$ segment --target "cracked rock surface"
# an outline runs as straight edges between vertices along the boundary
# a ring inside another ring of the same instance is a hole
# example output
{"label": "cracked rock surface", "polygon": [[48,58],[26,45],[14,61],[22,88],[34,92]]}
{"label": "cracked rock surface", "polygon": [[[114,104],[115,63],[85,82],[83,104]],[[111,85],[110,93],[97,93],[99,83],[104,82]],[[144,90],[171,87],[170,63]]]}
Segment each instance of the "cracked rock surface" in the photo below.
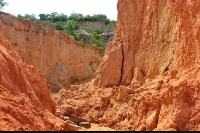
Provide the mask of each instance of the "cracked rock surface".
{"label": "cracked rock surface", "polygon": [[190,130],[200,130],[200,80],[199,76],[200,72],[200,16],[200,0],[122,0],[118,0],[118,21],[114,41],[109,43],[102,61],[95,75],[94,79],[90,82],[76,87],[78,89],[72,91],[63,89],[54,97],[60,108],[63,113],[68,112],[89,120],[90,122],[104,125],[116,130],[136,130],[140,131],[165,130],[177,131]]}

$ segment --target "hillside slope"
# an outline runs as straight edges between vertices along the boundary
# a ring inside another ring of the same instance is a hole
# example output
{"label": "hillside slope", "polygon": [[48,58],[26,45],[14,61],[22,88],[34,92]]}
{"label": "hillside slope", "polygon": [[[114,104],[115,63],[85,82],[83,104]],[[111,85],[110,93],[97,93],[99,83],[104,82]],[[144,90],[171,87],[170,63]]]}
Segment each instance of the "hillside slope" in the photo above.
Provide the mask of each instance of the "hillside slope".
{"label": "hillside slope", "polygon": [[58,92],[62,88],[66,88],[73,82],[77,80],[82,81],[91,79],[97,68],[103,56],[104,52],[98,49],[91,46],[87,45],[80,44],[74,41],[73,37],[68,35],[64,32],[58,31],[52,28],[46,28],[40,25],[24,20],[15,17],[5,13],[0,12],[0,17],[8,39],[22,60],[28,64],[33,66],[42,71],[42,72],[46,77],[49,83],[51,88],[51,92]]}
{"label": "hillside slope", "polygon": [[12,47],[10,43],[4,38],[5,32],[2,27],[0,21],[0,82],[0,131],[22,131],[35,130],[33,131],[42,130],[50,131],[53,130],[68,130],[69,126],[61,120],[53,115],[55,112],[55,103],[51,99],[50,93],[49,86],[43,75],[42,75],[40,71],[22,62],[21,60]]}

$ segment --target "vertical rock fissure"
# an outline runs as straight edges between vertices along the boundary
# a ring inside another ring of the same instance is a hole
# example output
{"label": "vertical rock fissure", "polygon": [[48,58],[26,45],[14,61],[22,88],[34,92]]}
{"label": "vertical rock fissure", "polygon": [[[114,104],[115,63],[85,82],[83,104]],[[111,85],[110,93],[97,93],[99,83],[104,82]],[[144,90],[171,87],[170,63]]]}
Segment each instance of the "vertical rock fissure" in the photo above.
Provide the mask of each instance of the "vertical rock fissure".
{"label": "vertical rock fissure", "polygon": [[121,41],[122,51],[122,60],[121,73],[120,80],[118,85],[119,87],[122,81],[123,75],[124,61],[124,50],[123,41]]}
{"label": "vertical rock fissure", "polygon": [[159,118],[161,111],[162,104],[161,103],[161,99],[159,102],[159,106],[158,111],[156,117],[156,125],[155,129],[157,129],[159,120]]}

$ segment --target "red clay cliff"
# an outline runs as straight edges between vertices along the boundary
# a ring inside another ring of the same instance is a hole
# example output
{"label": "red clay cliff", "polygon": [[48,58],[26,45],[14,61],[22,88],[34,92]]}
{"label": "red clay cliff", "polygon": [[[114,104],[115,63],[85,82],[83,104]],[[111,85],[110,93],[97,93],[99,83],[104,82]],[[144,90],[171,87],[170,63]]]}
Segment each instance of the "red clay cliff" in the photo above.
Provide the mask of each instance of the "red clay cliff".
{"label": "red clay cliff", "polygon": [[[164,130],[175,131],[189,131],[200,130],[200,67],[200,0],[118,0],[118,21],[114,41],[109,43],[102,61],[97,71],[93,80],[88,83],[78,86],[73,85],[67,90],[63,89],[53,97],[57,103],[61,113],[68,116],[72,114],[85,119],[91,122],[117,130],[156,131]],[[52,115],[55,111],[55,104],[51,99],[48,84],[41,72],[32,67],[24,64],[14,51],[11,45],[4,37],[5,33],[1,26],[0,31],[0,58],[1,62],[0,67],[0,130],[67,130],[67,124]]]}
{"label": "red clay cliff", "polygon": [[31,22],[17,18],[9,14],[4,13],[0,11],[0,18],[2,22],[2,25],[5,31],[5,35],[21,59],[26,63],[33,66],[41,71],[45,76],[47,80],[50,85],[50,90],[54,93],[58,92],[62,88],[66,88],[70,85],[73,80],[86,81],[91,79],[99,65],[104,53],[104,52],[96,48],[86,44],[81,44],[75,41],[72,36],[69,35],[64,32],[49,27],[45,27],[41,25]]}
{"label": "red clay cliff", "polygon": [[118,21],[114,41],[109,43],[102,61],[95,75],[95,78],[90,82],[81,86],[72,86],[70,90],[62,90],[55,98],[62,112],[68,114],[72,113],[96,123],[100,123],[116,130],[135,130],[139,131],[164,130],[182,131],[183,130],[200,130],[200,80],[199,76],[200,72],[200,0],[118,0]]}
{"label": "red clay cliff", "polygon": [[10,43],[4,38],[5,32],[0,23],[0,84],[0,130],[5,131],[29,131],[27,130],[36,131],[47,131],[58,130],[56,131],[64,130],[68,130],[69,126],[60,119],[54,116],[56,104],[51,99],[49,86],[45,78],[40,71],[22,62],[21,60],[12,47]]}

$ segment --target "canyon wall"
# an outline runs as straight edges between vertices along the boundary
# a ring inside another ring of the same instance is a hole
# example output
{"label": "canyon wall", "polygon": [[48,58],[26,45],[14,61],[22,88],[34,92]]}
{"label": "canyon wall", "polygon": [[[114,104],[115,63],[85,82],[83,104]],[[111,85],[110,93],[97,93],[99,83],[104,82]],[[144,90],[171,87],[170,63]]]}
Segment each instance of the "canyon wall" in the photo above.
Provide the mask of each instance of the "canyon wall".
{"label": "canyon wall", "polygon": [[58,92],[62,88],[67,88],[69,84],[75,80],[83,81],[91,79],[97,68],[100,63],[101,59],[103,55],[103,51],[88,45],[80,44],[74,41],[73,37],[68,35],[64,32],[58,31],[52,28],[46,27],[27,21],[19,19],[6,13],[0,12],[0,17],[8,39],[22,60],[28,64],[33,66],[41,70],[46,77],[50,85],[52,92]]}
{"label": "canyon wall", "polygon": [[[129,85],[134,77],[134,72],[138,69],[142,72],[144,79],[151,78],[155,78],[160,75],[167,70],[168,71],[175,69],[179,71],[192,68],[199,64],[199,43],[200,39],[199,22],[199,0],[193,0],[185,1],[181,0],[177,1],[167,0],[140,0],[142,1],[132,0],[134,1],[119,0],[118,9],[118,23],[117,30],[115,36],[115,41],[109,45],[104,58],[103,64],[100,68],[98,76],[98,80],[99,84],[106,86],[120,85]],[[110,73],[112,74],[107,74],[112,68],[116,68],[115,72]],[[116,54],[117,53],[118,58],[113,58]]]}
{"label": "canyon wall", "polygon": [[9,42],[5,38],[5,32],[2,27],[0,22],[0,81],[0,130],[3,131],[36,131],[40,130],[41,131],[45,130],[47,131],[58,130],[56,131],[64,130],[68,130],[68,125],[58,118],[53,115],[55,112],[55,108],[56,104],[51,99],[49,86],[45,78],[40,71],[22,62],[22,61],[16,53]]}
{"label": "canyon wall", "polygon": [[166,130],[174,131],[195,130],[200,130],[200,80],[199,76],[200,72],[200,0],[118,0],[118,15],[117,28],[113,42],[109,43],[101,63],[92,81],[76,88],[71,87],[71,91],[62,90],[55,98],[61,110],[65,113],[73,113],[89,120],[93,122],[108,126],[117,130],[135,130],[139,131]]}

